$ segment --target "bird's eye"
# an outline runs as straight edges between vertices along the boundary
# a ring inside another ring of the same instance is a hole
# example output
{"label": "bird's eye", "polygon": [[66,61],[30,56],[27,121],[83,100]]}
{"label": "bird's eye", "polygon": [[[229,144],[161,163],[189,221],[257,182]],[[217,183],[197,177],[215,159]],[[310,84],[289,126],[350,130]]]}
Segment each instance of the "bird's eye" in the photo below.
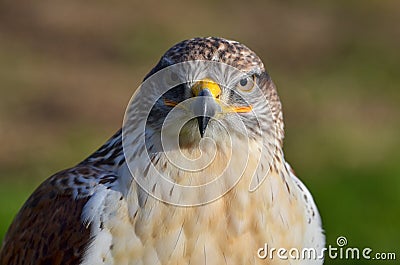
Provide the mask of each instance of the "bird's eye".
{"label": "bird's eye", "polygon": [[168,72],[166,75],[166,81],[168,85],[175,86],[179,84],[179,78],[178,74],[177,74],[174,72]]}
{"label": "bird's eye", "polygon": [[253,76],[248,76],[241,79],[240,80],[237,85],[237,88],[245,92],[249,92],[254,88],[255,84],[255,75],[251,75]]}

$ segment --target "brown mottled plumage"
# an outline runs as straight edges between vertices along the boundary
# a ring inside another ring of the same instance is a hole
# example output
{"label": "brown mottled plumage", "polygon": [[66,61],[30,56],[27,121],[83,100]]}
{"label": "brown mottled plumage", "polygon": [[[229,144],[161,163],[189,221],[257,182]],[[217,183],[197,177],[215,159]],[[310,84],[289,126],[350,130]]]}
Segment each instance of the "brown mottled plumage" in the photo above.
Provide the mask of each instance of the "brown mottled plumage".
{"label": "brown mottled plumage", "polygon": [[80,213],[88,199],[87,197],[79,199],[73,201],[73,195],[71,190],[63,190],[59,188],[55,182],[56,179],[61,181],[70,179],[69,171],[63,171],[51,177],[42,184],[27,201],[16,217],[5,238],[0,256],[1,264],[17,265],[18,264],[51,264],[55,265],[70,264],[80,264],[82,255],[90,238],[90,229],[83,224],[80,217]]}

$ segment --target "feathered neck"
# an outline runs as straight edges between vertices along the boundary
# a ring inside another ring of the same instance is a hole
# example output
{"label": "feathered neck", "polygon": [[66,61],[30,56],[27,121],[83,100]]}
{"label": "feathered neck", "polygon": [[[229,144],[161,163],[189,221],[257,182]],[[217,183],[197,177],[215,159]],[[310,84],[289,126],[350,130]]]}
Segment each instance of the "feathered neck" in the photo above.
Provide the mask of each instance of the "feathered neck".
{"label": "feathered neck", "polygon": [[83,164],[92,166],[110,171],[117,172],[119,168],[125,163],[125,157],[123,152],[122,141],[122,129],[119,129],[109,140],[96,151],[87,158],[79,164]]}

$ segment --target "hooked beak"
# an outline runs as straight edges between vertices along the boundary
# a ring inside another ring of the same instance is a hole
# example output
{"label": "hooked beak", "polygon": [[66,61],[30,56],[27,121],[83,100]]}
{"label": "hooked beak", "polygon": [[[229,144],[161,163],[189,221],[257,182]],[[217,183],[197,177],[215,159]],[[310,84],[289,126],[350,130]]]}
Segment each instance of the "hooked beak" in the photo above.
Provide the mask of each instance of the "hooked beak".
{"label": "hooked beak", "polygon": [[194,103],[194,113],[197,117],[198,124],[200,135],[203,138],[208,124],[210,120],[216,113],[221,111],[221,108],[217,102],[218,99],[221,93],[221,89],[219,85],[210,79],[204,79],[197,82],[192,86],[192,90],[193,94],[197,97],[196,101]]}

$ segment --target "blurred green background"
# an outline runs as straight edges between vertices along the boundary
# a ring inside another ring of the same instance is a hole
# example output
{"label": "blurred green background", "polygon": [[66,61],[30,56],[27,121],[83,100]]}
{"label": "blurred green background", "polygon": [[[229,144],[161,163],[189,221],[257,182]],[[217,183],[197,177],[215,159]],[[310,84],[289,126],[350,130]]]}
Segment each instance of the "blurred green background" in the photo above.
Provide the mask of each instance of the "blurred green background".
{"label": "blurred green background", "polygon": [[[337,236],[346,236],[351,247],[371,247],[376,252],[395,252],[400,261],[400,155],[400,1],[209,1],[196,2],[180,1],[55,1],[0,1],[0,8],[0,203],[0,241],[20,207],[37,185],[53,173],[77,163],[96,149],[121,126],[124,110],[134,90],[146,74],[168,48],[178,41],[197,36],[220,36],[237,40],[252,48],[261,57],[275,82],[283,102],[286,126],[285,153],[287,159],[312,192],[321,212],[328,244],[335,246]],[[393,264],[388,261],[328,260],[324,264]]]}

